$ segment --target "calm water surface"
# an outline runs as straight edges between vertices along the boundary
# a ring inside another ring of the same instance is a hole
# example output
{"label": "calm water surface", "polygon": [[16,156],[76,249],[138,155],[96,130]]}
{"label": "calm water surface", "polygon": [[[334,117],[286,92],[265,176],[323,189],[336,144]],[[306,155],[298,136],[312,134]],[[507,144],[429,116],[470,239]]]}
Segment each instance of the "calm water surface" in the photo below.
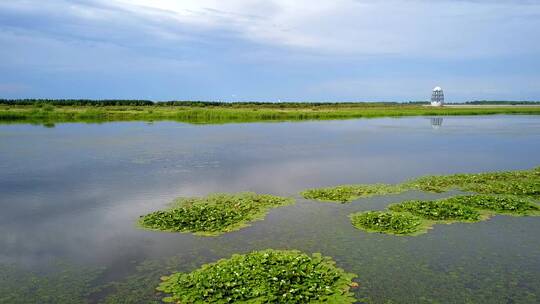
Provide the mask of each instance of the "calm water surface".
{"label": "calm water surface", "polygon": [[[357,120],[213,125],[193,125],[171,122],[146,123],[138,122],[95,124],[62,124],[49,128],[32,125],[0,125],[0,303],[51,303],[79,301],[117,303],[148,303],[135,293],[153,289],[157,276],[171,270],[188,271],[220,258],[257,249],[297,249],[332,256],[343,269],[358,274],[358,298],[369,303],[540,303],[540,218],[500,216],[475,224],[438,225],[427,234],[415,237],[402,237],[365,233],[352,227],[346,215],[356,211],[382,209],[390,203],[413,198],[435,198],[452,195],[415,192],[358,200],[349,205],[327,204],[300,199],[297,193],[307,188],[352,183],[396,183],[419,175],[527,169],[540,165],[540,116],[478,116],[431,119],[427,117],[366,119]],[[298,204],[272,210],[266,219],[244,229],[218,237],[199,237],[188,234],[151,232],[139,229],[134,225],[140,215],[165,207],[174,197],[238,191],[251,191],[298,197]],[[146,286],[103,288],[109,282],[129,282],[135,277]],[[95,275],[86,281],[82,278],[89,272]]]}

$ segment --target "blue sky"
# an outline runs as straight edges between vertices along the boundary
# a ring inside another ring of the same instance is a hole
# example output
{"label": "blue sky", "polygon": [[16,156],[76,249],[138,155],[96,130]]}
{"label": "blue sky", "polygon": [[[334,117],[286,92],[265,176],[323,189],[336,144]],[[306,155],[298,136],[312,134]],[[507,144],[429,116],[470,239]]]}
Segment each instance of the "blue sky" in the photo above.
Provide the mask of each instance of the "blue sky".
{"label": "blue sky", "polygon": [[432,86],[441,85],[450,101],[489,99],[494,100],[540,100],[540,1],[468,0],[337,0],[329,1],[295,0],[0,0],[0,98],[128,98],[162,100],[359,101],[394,101],[427,100]]}

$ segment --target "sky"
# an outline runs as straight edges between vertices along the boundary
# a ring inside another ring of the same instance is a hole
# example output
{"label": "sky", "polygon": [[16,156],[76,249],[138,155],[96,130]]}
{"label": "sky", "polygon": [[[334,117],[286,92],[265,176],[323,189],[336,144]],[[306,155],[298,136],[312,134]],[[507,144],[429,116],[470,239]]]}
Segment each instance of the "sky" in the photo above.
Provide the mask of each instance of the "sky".
{"label": "sky", "polygon": [[487,100],[540,100],[540,1],[468,0],[190,0],[0,0],[0,98],[68,98],[178,100],[263,101],[411,101],[429,99],[433,87],[442,86],[448,101]]}

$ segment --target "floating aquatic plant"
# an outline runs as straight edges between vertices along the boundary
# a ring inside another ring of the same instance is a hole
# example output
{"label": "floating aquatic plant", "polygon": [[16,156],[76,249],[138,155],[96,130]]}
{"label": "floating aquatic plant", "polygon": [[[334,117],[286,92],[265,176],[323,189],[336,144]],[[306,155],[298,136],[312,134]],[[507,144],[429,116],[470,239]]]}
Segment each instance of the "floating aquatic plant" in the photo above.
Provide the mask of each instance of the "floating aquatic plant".
{"label": "floating aquatic plant", "polygon": [[310,189],[301,193],[304,198],[309,199],[314,199],[320,201],[326,201],[346,203],[359,198],[377,195],[395,194],[409,190],[419,190],[429,192],[435,192],[439,193],[454,189],[465,191],[469,191],[481,194],[498,194],[511,195],[531,198],[540,199],[540,167],[529,170],[515,171],[495,172],[472,174],[461,174],[434,176],[426,176],[411,180],[397,185],[385,184],[371,184],[343,185],[334,187]]}
{"label": "floating aquatic plant", "polygon": [[405,188],[417,189],[430,192],[443,192],[454,188],[465,191],[470,191],[483,194],[505,194],[540,198],[540,167],[529,170],[515,171],[494,172],[471,174],[458,174],[442,176],[426,176],[411,181],[404,184]]}
{"label": "floating aquatic plant", "polygon": [[389,234],[404,235],[408,235],[417,233],[423,230],[422,223],[422,219],[409,213],[402,213],[382,211],[369,211],[365,212],[352,213],[350,216],[352,224],[357,228],[371,232],[380,232]]}
{"label": "floating aquatic plant", "polygon": [[139,221],[140,225],[146,228],[164,231],[181,232],[193,232],[200,235],[217,235],[227,232],[237,230],[246,226],[250,222],[258,219],[262,219],[269,209],[294,203],[293,199],[264,194],[259,194],[247,192],[246,193],[228,194],[214,194],[201,198],[182,198],[175,201],[170,209],[162,211],[157,211],[141,217]]}
{"label": "floating aquatic plant", "polygon": [[447,199],[446,201],[460,204],[472,207],[477,209],[493,211],[497,213],[527,215],[537,214],[540,213],[540,206],[536,203],[530,200],[514,196],[486,195],[465,195],[463,196],[458,196]]}
{"label": "floating aquatic plant", "polygon": [[450,200],[434,200],[430,201],[414,200],[406,201],[399,204],[391,205],[388,210],[399,212],[408,212],[417,216],[419,216],[425,219],[443,221],[478,221],[480,218],[480,213],[473,208]]}
{"label": "floating aquatic plant", "polygon": [[379,184],[366,184],[364,185],[345,185],[334,187],[310,189],[301,193],[302,196],[307,199],[313,199],[321,201],[325,201],[347,203],[362,197],[368,197],[378,195],[392,194],[401,192],[405,189],[397,185]]}
{"label": "floating aquatic plant", "polygon": [[436,200],[412,200],[388,206],[389,211],[373,211],[354,213],[350,215],[353,225],[358,228],[372,232],[380,232],[399,235],[412,234],[423,231],[436,223],[467,222],[474,222],[487,219],[492,214],[533,215],[540,216],[540,205],[530,199],[516,196],[502,195],[478,195],[465,195]]}
{"label": "floating aquatic plant", "polygon": [[275,250],[270,249],[241,255],[234,255],[228,259],[223,259],[213,263],[204,265],[200,268],[190,273],[177,273],[162,278],[163,282],[159,285],[158,290],[171,296],[164,298],[164,302],[185,303],[321,303],[352,303],[356,302],[349,288],[355,284],[350,281],[356,276],[337,267],[332,259],[318,254],[308,255],[297,251]]}

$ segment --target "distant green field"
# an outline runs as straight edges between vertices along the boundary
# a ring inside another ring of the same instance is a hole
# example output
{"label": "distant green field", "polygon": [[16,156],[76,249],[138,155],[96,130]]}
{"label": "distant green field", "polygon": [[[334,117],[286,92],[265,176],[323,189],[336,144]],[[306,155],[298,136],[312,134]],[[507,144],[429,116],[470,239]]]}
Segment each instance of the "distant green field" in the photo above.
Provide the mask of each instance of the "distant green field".
{"label": "distant green field", "polygon": [[142,102],[138,104],[106,105],[101,104],[79,105],[72,104],[64,106],[62,102],[34,103],[25,104],[0,102],[0,123],[43,123],[82,122],[137,121],[155,121],[164,120],[206,124],[240,122],[278,121],[320,120],[383,117],[417,116],[458,115],[526,114],[540,115],[540,106],[531,105],[509,106],[455,107],[444,107],[438,108],[417,104],[377,103],[287,103],[283,104],[275,103],[192,103],[176,103],[146,104]]}

